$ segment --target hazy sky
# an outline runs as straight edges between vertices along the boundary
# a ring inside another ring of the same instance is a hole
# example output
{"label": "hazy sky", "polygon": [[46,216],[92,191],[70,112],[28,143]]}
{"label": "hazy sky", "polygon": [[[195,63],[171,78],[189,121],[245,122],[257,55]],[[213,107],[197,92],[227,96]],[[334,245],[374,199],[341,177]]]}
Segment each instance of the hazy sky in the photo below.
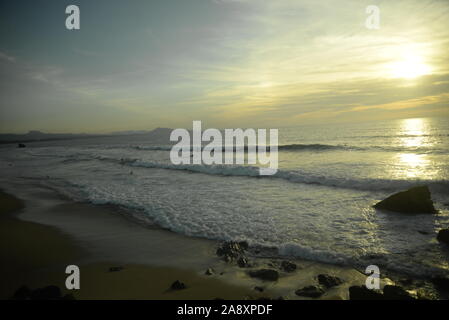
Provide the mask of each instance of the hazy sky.
{"label": "hazy sky", "polygon": [[[193,120],[202,120],[208,127],[280,127],[306,123],[449,115],[449,0],[337,0],[221,0],[139,1],[88,0],[84,1],[43,0],[35,1],[11,0],[0,2],[0,132],[25,132],[29,130],[40,130],[50,132],[103,132],[161,127],[191,127]],[[77,4],[81,11],[81,30],[71,32],[65,28],[65,7],[71,4]],[[365,27],[367,5],[377,5],[380,9],[380,30],[370,30]]]}

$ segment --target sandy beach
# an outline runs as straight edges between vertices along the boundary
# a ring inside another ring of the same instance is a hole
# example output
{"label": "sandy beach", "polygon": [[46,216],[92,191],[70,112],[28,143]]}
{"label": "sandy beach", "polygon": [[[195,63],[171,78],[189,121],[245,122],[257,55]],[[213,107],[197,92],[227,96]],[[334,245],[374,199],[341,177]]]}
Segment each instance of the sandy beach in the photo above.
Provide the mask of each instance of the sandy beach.
{"label": "sandy beach", "polygon": [[[294,261],[298,269],[293,272],[282,272],[279,267],[282,261],[269,257],[250,257],[251,267],[240,268],[234,264],[222,261],[215,253],[219,243],[215,241],[186,237],[153,226],[144,226],[128,219],[122,214],[124,209],[108,206],[97,206],[72,201],[42,186],[25,187],[17,182],[1,194],[1,260],[9,262],[1,265],[1,270],[6,276],[0,290],[0,298],[9,299],[19,287],[25,285],[32,289],[53,285],[60,287],[64,294],[72,294],[75,299],[255,299],[263,298],[311,299],[294,294],[298,288],[316,284],[317,274],[329,274],[343,279],[343,284],[324,293],[319,299],[348,299],[348,286],[364,284],[366,276],[354,269],[300,260]],[[79,266],[81,274],[81,290],[65,290],[65,267],[72,264]],[[278,269],[280,275],[277,281],[265,281],[248,276],[249,272],[263,268]],[[170,286],[176,279],[187,285],[185,290],[171,290]],[[213,270],[213,275],[206,275],[205,271],[209,268]],[[119,267],[120,271],[110,272],[113,267]]]}

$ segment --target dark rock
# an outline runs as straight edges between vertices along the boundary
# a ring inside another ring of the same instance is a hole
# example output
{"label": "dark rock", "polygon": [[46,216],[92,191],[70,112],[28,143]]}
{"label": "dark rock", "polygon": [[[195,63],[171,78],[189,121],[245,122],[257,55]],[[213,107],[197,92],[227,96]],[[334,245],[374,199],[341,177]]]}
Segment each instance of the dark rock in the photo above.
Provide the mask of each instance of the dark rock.
{"label": "dark rock", "polygon": [[239,247],[240,245],[241,249],[246,250],[248,250],[249,246],[247,242],[245,241],[240,241],[239,243],[238,241]]}
{"label": "dark rock", "polygon": [[33,291],[32,290],[31,297],[30,295],[31,300],[58,300],[62,299],[62,296],[60,288],[56,286],[53,285],[42,288],[39,288]]}
{"label": "dark rock", "polygon": [[295,294],[299,296],[307,297],[316,298],[320,297],[324,292],[324,291],[321,287],[310,285],[312,286],[307,286],[301,289],[295,291]]}
{"label": "dark rock", "polygon": [[265,291],[264,290],[264,288],[257,286],[253,288],[255,289],[254,290],[261,292]]}
{"label": "dark rock", "polygon": [[296,264],[285,260],[281,262],[281,269],[286,272],[290,273],[295,271],[297,268]]}
{"label": "dark rock", "polygon": [[231,262],[235,260],[237,260],[241,257],[245,257],[245,249],[243,248],[247,248],[247,246],[246,242],[236,243],[238,242],[226,242],[221,245],[221,246],[217,248],[216,254],[220,257],[226,262]]}
{"label": "dark rock", "polygon": [[329,288],[337,286],[343,283],[343,280],[337,277],[324,274],[320,274],[317,278],[320,285],[322,285],[326,288]]}
{"label": "dark rock", "polygon": [[177,280],[170,286],[171,290],[182,290],[186,288],[186,285],[178,280]]}
{"label": "dark rock", "polygon": [[418,234],[419,233],[423,235],[429,235],[429,232],[421,230],[418,230]]}
{"label": "dark rock", "polygon": [[21,143],[19,143],[18,146],[18,148],[24,148],[27,146],[25,144]]}
{"label": "dark rock", "polygon": [[389,285],[385,285],[383,291],[383,298],[386,300],[414,300],[414,297],[409,294],[406,290],[399,286]]}
{"label": "dark rock", "polygon": [[229,256],[233,258],[237,258],[238,257],[245,252],[244,251],[244,250],[238,243],[234,242],[225,242],[218,248],[217,249],[216,254],[219,256]]}
{"label": "dark rock", "polygon": [[11,299],[16,300],[25,300],[30,299],[31,295],[31,290],[26,286],[22,286],[16,291]]}
{"label": "dark rock", "polygon": [[124,269],[124,267],[120,266],[116,266],[118,267],[111,267],[109,268],[109,272],[116,272],[120,271]]}
{"label": "dark rock", "polygon": [[215,273],[213,269],[212,268],[208,268],[205,273],[205,275],[213,275]]}
{"label": "dark rock", "polygon": [[444,243],[449,245],[449,229],[443,229],[439,231],[437,236],[437,240]]}
{"label": "dark rock", "polygon": [[279,277],[279,273],[275,270],[269,269],[261,269],[259,270],[251,271],[250,270],[249,275],[254,278],[258,278],[262,280],[269,281],[277,281]]}
{"label": "dark rock", "polygon": [[434,207],[431,197],[430,191],[427,186],[418,186],[405,191],[394,194],[383,200],[373,206],[377,209],[386,210],[395,212],[406,213],[425,213],[434,214],[438,212]]}
{"label": "dark rock", "polygon": [[249,267],[249,265],[246,257],[241,256],[237,261],[238,266],[242,268]]}
{"label": "dark rock", "polygon": [[431,279],[431,282],[439,289],[444,291],[449,292],[449,278],[447,277],[435,277]]}
{"label": "dark rock", "polygon": [[382,293],[376,290],[371,290],[367,288],[365,287],[367,286],[353,286],[349,288],[349,292],[350,300],[380,300],[384,299]]}

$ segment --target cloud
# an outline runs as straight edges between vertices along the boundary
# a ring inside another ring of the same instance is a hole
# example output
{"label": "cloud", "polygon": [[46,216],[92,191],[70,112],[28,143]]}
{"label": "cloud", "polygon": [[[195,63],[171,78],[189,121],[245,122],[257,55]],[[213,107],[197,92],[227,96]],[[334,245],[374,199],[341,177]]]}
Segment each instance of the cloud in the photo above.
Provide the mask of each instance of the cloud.
{"label": "cloud", "polygon": [[8,55],[5,53],[0,51],[0,59],[8,62],[15,62],[16,60],[16,58],[12,56]]}

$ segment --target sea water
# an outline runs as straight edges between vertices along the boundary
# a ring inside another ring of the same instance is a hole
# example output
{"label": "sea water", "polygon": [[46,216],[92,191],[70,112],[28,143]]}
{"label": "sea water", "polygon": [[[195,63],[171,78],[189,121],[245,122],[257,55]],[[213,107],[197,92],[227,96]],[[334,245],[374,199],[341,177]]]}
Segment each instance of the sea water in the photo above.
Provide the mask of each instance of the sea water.
{"label": "sea water", "polygon": [[[147,134],[27,143],[27,148],[20,149],[13,145],[0,146],[1,183],[19,179],[52,187],[74,199],[99,204],[113,204],[129,208],[126,212],[142,224],[154,224],[184,235],[221,240],[247,240],[251,245],[274,249],[279,256],[291,256],[323,262],[364,267],[371,264],[416,275],[449,274],[449,250],[435,239],[439,229],[449,227],[449,119],[419,118],[350,124],[314,125],[279,128],[279,171],[273,176],[260,177],[257,165],[175,165],[170,162],[169,129],[159,129]],[[439,215],[410,215],[377,211],[371,206],[389,195],[417,185],[429,185]]]}

